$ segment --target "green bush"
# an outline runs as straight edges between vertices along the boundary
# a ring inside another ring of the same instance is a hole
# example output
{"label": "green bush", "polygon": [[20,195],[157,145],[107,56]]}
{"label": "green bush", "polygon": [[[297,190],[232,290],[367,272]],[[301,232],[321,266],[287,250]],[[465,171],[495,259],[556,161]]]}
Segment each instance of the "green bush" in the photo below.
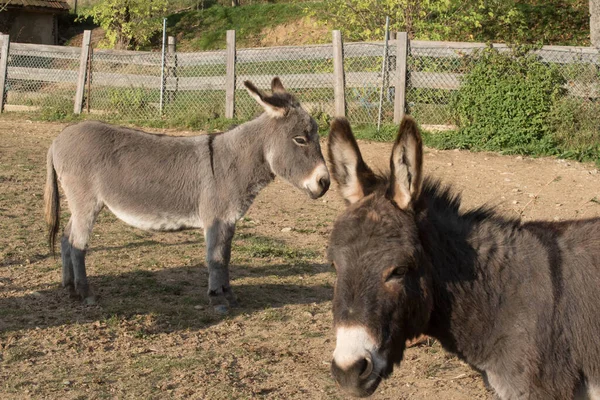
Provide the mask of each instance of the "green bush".
{"label": "green bush", "polygon": [[558,146],[559,153],[560,157],[577,159],[579,161],[594,161],[600,165],[600,103],[597,101],[589,101],[573,97],[565,97],[554,104],[550,117],[549,124],[554,133],[554,138]]}
{"label": "green bush", "polygon": [[487,48],[480,52],[478,61],[465,77],[459,90],[455,93],[452,103],[456,121],[459,128],[458,137],[454,139],[457,147],[525,154],[556,154],[556,143],[549,120],[554,105],[563,97],[565,80],[557,66],[543,63],[526,49],[514,49],[510,52],[501,52],[492,48]]}

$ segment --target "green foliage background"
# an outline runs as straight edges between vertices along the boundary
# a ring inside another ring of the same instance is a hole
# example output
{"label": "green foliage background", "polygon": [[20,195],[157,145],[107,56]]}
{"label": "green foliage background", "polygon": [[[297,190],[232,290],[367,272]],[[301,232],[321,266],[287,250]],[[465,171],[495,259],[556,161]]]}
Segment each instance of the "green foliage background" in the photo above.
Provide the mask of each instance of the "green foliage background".
{"label": "green foliage background", "polygon": [[427,143],[435,147],[495,151],[514,154],[541,155],[553,155],[585,161],[594,161],[600,165],[600,127],[599,120],[600,104],[596,101],[577,98],[567,94],[565,89],[566,79],[558,65],[543,62],[535,55],[530,52],[531,46],[520,46],[509,52],[500,52],[496,49],[488,48],[473,55],[477,60],[464,78],[460,88],[453,96],[450,107],[459,130],[428,135]]}

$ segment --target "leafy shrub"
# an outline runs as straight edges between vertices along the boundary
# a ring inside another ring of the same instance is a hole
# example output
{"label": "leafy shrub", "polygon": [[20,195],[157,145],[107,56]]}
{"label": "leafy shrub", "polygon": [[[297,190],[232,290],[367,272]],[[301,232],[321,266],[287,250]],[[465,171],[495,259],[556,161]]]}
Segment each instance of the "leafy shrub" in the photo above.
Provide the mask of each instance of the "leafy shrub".
{"label": "leafy shrub", "polygon": [[572,97],[565,97],[554,104],[550,117],[549,124],[554,133],[554,139],[558,145],[560,157],[571,158],[581,161],[594,161],[600,165],[600,103],[596,102],[588,101]]}
{"label": "leafy shrub", "polygon": [[549,119],[555,103],[563,97],[564,93],[563,85],[565,81],[557,66],[543,63],[526,48],[516,48],[507,53],[491,48],[487,48],[479,53],[479,60],[465,77],[453,100],[456,121],[459,128],[459,138],[454,139],[457,147],[527,154],[556,154],[556,145]]}

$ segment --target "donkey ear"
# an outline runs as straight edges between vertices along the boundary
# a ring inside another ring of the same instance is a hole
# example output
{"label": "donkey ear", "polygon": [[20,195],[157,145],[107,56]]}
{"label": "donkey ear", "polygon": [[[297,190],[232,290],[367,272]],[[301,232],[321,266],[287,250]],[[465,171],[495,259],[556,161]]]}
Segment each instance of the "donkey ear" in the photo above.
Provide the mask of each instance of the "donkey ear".
{"label": "donkey ear", "polygon": [[279,77],[274,77],[271,83],[271,89],[273,93],[286,93],[286,91]]}
{"label": "donkey ear", "polygon": [[332,121],[328,141],[328,153],[331,164],[331,171],[334,179],[340,187],[342,195],[346,202],[351,204],[358,201],[368,194],[371,188],[377,180],[376,176],[366,164],[363,159],[349,123],[345,118],[337,118]]}
{"label": "donkey ear", "polygon": [[390,186],[388,189],[388,197],[401,209],[408,209],[418,197],[421,189],[422,179],[422,165],[423,153],[421,136],[416,122],[412,117],[406,116],[402,121],[399,129],[398,136],[393,147],[390,163],[391,167],[391,173]]}
{"label": "donkey ear", "polygon": [[[284,117],[287,113],[288,109],[288,104],[282,99],[278,97],[270,96],[265,95],[265,93],[256,87],[252,82],[248,81],[244,81],[244,84],[250,96],[254,98],[264,109],[267,114],[273,118],[280,118]],[[284,87],[281,85],[282,89]]]}

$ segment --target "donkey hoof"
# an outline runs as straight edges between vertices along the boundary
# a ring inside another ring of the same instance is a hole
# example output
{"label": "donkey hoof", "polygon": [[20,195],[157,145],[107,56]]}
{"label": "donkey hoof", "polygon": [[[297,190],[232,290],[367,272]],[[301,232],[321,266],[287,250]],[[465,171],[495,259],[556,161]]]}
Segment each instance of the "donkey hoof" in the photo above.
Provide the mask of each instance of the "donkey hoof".
{"label": "donkey hoof", "polygon": [[74,300],[76,300],[80,299],[80,297],[73,285],[72,285],[63,286],[63,288],[67,290],[70,298]]}
{"label": "donkey hoof", "polygon": [[229,312],[229,308],[227,305],[221,304],[217,304],[219,305],[215,305],[214,308],[215,313],[219,314],[220,315],[227,315]]}
{"label": "donkey hoof", "polygon": [[82,305],[90,306],[97,305],[98,301],[97,295],[96,297],[94,294],[83,299],[82,303],[84,304]]}
{"label": "donkey hoof", "polygon": [[237,299],[235,298],[228,298],[228,303],[230,308],[237,308],[239,307],[239,303]]}

